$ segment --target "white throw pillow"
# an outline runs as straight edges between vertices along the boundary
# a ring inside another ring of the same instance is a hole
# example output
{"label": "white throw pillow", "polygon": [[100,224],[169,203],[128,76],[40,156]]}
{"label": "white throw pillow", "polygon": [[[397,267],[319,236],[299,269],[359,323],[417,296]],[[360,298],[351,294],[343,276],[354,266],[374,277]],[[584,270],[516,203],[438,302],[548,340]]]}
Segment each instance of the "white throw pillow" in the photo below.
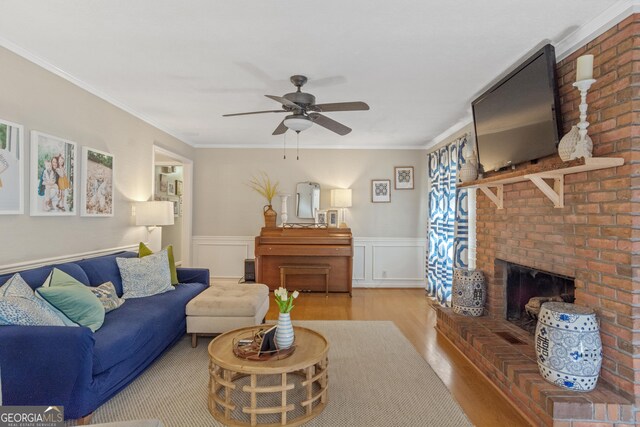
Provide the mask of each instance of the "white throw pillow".
{"label": "white throw pillow", "polygon": [[137,298],[155,295],[174,290],[174,288],[171,284],[171,278],[167,249],[142,258],[116,258],[122,279],[123,291],[123,299]]}

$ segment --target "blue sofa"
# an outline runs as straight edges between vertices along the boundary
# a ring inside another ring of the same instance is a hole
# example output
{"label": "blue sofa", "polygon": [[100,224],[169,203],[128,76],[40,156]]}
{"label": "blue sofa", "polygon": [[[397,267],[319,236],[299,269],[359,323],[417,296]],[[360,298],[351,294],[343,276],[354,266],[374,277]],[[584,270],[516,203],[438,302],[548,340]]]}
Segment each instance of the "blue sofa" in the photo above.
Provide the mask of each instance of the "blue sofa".
{"label": "blue sofa", "polygon": [[[2,390],[3,405],[64,405],[65,418],[80,418],[88,415],[134,380],[160,355],[186,333],[185,305],[194,297],[209,286],[209,270],[178,268],[179,285],[172,291],[148,297],[127,300],[121,307],[106,314],[104,325],[93,334],[88,327],[34,326],[0,326],[0,366]],[[25,280],[34,290],[42,284],[54,266],[88,286],[96,286],[111,280],[120,296],[122,295],[122,281],[115,257],[137,257],[135,252],[121,252],[74,262],[48,266],[19,272]],[[0,275],[0,285],[4,284],[13,274]]]}

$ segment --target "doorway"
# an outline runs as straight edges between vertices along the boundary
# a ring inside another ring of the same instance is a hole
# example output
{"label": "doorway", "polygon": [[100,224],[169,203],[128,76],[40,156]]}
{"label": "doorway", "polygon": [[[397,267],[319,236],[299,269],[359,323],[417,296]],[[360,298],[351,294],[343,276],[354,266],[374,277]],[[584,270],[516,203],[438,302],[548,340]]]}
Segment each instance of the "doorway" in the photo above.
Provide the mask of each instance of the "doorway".
{"label": "doorway", "polygon": [[192,211],[193,203],[192,197],[193,191],[193,161],[178,154],[158,146],[154,144],[153,149],[152,174],[152,188],[153,200],[166,200],[174,203],[174,225],[162,227],[162,248],[172,244],[176,265],[188,268],[191,264]]}

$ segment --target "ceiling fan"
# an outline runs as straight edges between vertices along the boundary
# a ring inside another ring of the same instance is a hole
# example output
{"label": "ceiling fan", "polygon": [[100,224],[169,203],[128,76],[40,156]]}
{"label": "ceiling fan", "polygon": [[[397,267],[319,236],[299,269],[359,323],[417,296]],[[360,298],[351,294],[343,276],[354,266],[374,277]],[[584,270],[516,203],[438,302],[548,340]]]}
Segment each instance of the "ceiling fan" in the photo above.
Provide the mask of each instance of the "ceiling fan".
{"label": "ceiling fan", "polygon": [[314,95],[302,92],[301,88],[307,81],[307,77],[300,75],[293,75],[289,80],[298,88],[296,92],[288,93],[283,96],[265,95],[265,96],[282,104],[282,109],[229,114],[222,115],[224,117],[268,113],[289,113],[273,132],[273,135],[277,135],[284,134],[288,128],[298,133],[311,127],[315,123],[340,135],[345,135],[351,132],[352,129],[320,113],[325,112],[369,110],[369,106],[363,102],[348,102],[316,104]]}

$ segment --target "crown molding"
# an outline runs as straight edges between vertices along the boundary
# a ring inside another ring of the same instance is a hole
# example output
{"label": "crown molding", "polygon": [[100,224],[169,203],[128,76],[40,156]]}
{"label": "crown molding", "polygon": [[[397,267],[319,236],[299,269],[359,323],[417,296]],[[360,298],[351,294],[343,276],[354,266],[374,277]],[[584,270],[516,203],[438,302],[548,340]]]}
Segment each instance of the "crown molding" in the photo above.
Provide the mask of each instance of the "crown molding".
{"label": "crown molding", "polygon": [[[337,144],[338,145],[316,144],[311,145],[301,145],[299,150],[314,149],[333,149],[366,150],[424,150],[427,148],[423,145],[407,146],[386,145],[374,146],[369,145],[365,146],[356,146]],[[192,146],[195,148],[228,149],[274,149],[283,150],[283,144],[269,143],[267,144],[196,144]],[[295,150],[295,147],[289,146],[286,151]]]}
{"label": "crown molding", "polygon": [[112,97],[97,89],[88,83],[61,69],[28,50],[17,45],[11,41],[5,38],[0,36],[0,45],[10,51],[31,62],[64,79],[97,97],[141,120],[154,127],[174,137],[180,141],[188,145],[193,146],[191,142],[178,135],[178,132],[167,128],[153,119],[141,113]]}
{"label": "crown molding", "polygon": [[574,31],[563,39],[554,44],[557,59],[561,60],[600,35],[631,15],[640,12],[640,0],[620,0],[592,19]]}
{"label": "crown molding", "polygon": [[[558,42],[553,43],[557,59],[560,60],[565,58],[579,48],[611,28],[614,25],[620,22],[635,13],[640,13],[640,0],[620,0]],[[472,114],[468,114],[453,125],[435,137],[424,146],[425,149],[430,149],[446,140],[466,126],[474,123]],[[477,93],[481,93],[492,85],[490,83]]]}

